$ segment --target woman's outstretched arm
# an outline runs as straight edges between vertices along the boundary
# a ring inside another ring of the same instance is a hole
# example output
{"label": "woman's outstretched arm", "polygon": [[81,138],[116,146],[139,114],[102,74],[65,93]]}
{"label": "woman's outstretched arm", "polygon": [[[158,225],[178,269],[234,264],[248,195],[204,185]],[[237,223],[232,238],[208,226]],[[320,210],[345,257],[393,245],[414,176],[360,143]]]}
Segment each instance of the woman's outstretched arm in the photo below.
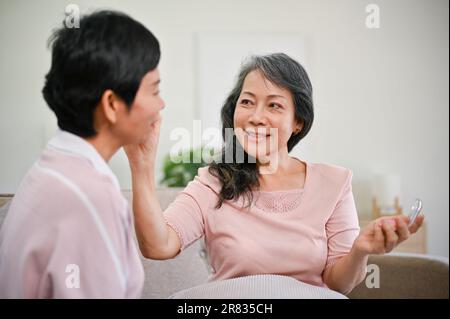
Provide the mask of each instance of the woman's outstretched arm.
{"label": "woman's outstretched arm", "polygon": [[177,234],[165,221],[161,207],[156,194],[156,188],[154,172],[155,168],[155,160],[161,120],[161,119],[152,124],[151,131],[147,139],[144,143],[137,145],[129,145],[125,147],[125,151],[129,160],[132,176],[133,208],[136,232],[140,250],[144,257],[154,259],[169,259],[175,257],[179,252],[181,247],[181,243]]}
{"label": "woman's outstretched arm", "polygon": [[413,224],[408,227],[408,216],[401,215],[394,217],[383,217],[375,220],[365,227],[355,241],[350,252],[324,271],[323,278],[325,283],[329,288],[340,292],[346,294],[348,293],[365,278],[367,261],[370,254],[384,254],[393,250],[397,245],[406,240],[421,227],[424,217],[420,215]]}

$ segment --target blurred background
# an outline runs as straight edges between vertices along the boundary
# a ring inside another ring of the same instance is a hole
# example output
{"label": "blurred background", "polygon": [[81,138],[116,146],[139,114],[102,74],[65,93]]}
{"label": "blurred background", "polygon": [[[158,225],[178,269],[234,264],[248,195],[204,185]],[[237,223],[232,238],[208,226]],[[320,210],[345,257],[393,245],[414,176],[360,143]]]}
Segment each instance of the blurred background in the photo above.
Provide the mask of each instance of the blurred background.
{"label": "blurred background", "polygon": [[[67,5],[75,3],[83,14],[98,9],[111,9],[123,11],[142,23],[156,35],[161,45],[161,95],[166,100],[158,155],[158,181],[164,178],[163,168],[170,150],[177,146],[188,150],[205,142],[198,136],[208,128],[219,128],[219,113],[222,102],[232,85],[242,60],[250,53],[286,52],[302,63],[308,72],[314,88],[315,120],[311,132],[292,153],[306,161],[330,163],[347,167],[353,171],[353,191],[361,220],[369,220],[374,215],[373,198],[377,198],[378,205],[394,206],[395,200],[406,214],[417,196],[423,200],[427,223],[420,243],[427,253],[449,256],[449,68],[449,5],[447,0],[392,0],[386,1],[336,0],[230,0],[100,1],[0,0],[0,193],[14,193],[21,179],[56,129],[56,120],[41,96],[45,75],[50,68],[50,52],[47,47],[47,40],[54,28],[61,26]],[[119,179],[122,188],[129,189],[132,184],[125,154],[120,150],[109,163]],[[190,135],[189,140],[177,138],[180,130]],[[387,206],[385,213],[391,212]]]}

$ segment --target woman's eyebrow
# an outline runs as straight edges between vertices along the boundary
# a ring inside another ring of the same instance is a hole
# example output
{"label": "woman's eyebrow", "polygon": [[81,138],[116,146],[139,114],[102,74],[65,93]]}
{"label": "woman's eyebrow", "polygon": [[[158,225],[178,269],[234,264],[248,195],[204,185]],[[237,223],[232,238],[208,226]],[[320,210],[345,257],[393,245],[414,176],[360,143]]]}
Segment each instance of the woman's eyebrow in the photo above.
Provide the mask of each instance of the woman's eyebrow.
{"label": "woman's eyebrow", "polygon": [[247,94],[252,96],[255,97],[255,94],[251,92],[247,91],[243,91],[242,94]]}
{"label": "woman's eyebrow", "polygon": [[[277,97],[282,98],[286,100],[288,100],[287,98],[281,95],[275,94],[271,94],[267,96],[270,98],[272,98]],[[242,94],[247,94],[252,96],[255,97],[255,94],[251,92],[247,91],[243,91]]]}
{"label": "woman's eyebrow", "polygon": [[156,86],[160,84],[161,82],[161,80],[159,79],[150,84],[153,86]]}
{"label": "woman's eyebrow", "polygon": [[267,96],[271,98],[275,97],[284,98],[282,99],[289,100],[284,96],[276,94],[272,94]]}

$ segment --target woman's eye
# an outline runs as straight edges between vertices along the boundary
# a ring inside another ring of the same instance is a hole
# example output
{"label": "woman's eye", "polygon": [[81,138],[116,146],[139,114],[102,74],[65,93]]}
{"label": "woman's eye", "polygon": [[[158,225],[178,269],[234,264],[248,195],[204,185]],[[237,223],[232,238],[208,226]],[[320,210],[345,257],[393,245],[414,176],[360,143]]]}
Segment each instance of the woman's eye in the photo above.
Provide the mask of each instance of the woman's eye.
{"label": "woman's eye", "polygon": [[242,101],[241,99],[241,104],[244,105],[250,105],[251,103],[251,101],[247,99],[243,99]]}
{"label": "woman's eye", "polygon": [[269,105],[271,109],[280,109],[282,108],[281,105],[280,105],[276,103],[272,103]]}

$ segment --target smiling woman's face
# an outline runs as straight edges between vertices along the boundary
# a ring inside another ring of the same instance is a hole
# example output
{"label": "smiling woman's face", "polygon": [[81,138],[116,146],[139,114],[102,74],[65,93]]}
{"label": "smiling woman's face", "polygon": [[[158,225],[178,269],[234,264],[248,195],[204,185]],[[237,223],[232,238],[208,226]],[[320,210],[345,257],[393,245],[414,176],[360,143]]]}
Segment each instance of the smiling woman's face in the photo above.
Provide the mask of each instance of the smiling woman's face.
{"label": "smiling woman's face", "polygon": [[302,127],[297,122],[295,118],[295,108],[291,92],[287,89],[279,87],[271,82],[258,70],[254,70],[247,75],[244,81],[242,89],[236,105],[234,116],[234,126],[236,137],[246,152],[260,161],[267,156],[276,152],[287,151],[287,142],[294,132],[296,132]]}

